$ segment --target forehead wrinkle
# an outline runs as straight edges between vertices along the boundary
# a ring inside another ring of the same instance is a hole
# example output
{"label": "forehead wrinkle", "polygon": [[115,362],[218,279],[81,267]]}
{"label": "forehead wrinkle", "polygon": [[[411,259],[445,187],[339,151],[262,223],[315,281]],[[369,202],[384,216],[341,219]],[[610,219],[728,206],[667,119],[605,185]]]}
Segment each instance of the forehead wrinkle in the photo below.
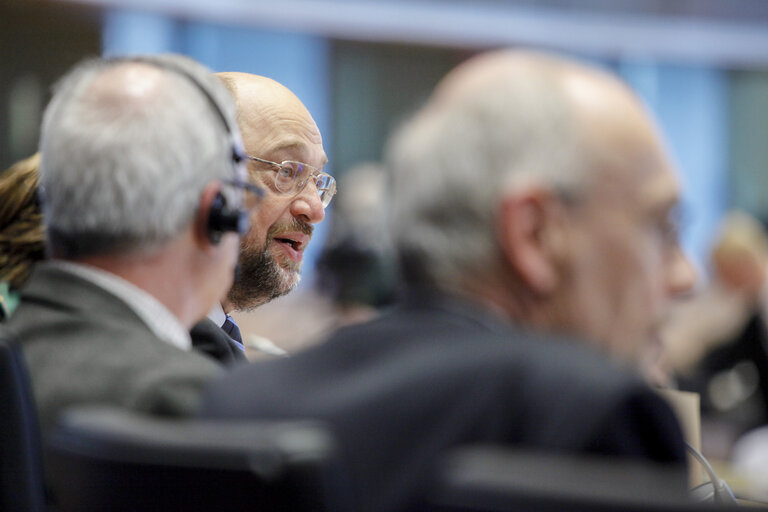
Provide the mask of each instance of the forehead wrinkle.
{"label": "forehead wrinkle", "polygon": [[[281,160],[295,160],[295,157],[289,157],[288,154],[297,154],[305,155],[309,148],[305,142],[299,139],[284,139],[278,141],[276,144],[266,147],[265,153],[272,155],[274,155]],[[324,152],[321,159],[321,168],[327,163],[328,159]]]}
{"label": "forehead wrinkle", "polygon": [[259,108],[252,111],[253,116],[248,124],[252,126],[256,124],[260,124],[271,130],[285,130],[290,133],[295,133],[307,138],[311,143],[321,144],[322,140],[320,132],[310,115],[305,109],[303,112],[292,110],[284,105],[272,104],[264,104]]}
{"label": "forehead wrinkle", "polygon": [[288,147],[292,145],[297,146],[322,145],[322,138],[315,124],[301,116],[285,113],[276,108],[270,113],[251,111],[247,118],[242,120],[241,127],[246,144],[250,143],[263,150]]}

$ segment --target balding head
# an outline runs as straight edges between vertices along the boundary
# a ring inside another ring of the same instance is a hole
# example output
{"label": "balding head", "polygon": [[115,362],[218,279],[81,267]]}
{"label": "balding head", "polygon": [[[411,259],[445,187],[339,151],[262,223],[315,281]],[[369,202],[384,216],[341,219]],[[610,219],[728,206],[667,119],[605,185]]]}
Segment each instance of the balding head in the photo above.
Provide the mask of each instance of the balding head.
{"label": "balding head", "polygon": [[[524,51],[504,50],[480,55],[463,63],[449,73],[439,84],[422,113],[426,117],[448,115],[452,112],[474,110],[477,114],[485,105],[496,104],[499,116],[504,115],[520,124],[528,123],[528,129],[539,127],[533,135],[541,135],[546,143],[567,143],[571,150],[580,153],[590,171],[604,166],[595,164],[602,159],[606,167],[615,163],[615,157],[623,158],[628,145],[636,145],[636,137],[642,133],[645,142],[662,144],[652,120],[634,93],[617,77],[601,69],[550,54]],[[529,143],[533,137],[522,132],[520,139]]]}
{"label": "balding head", "polygon": [[[592,338],[612,350],[634,358],[639,339],[646,340],[652,334],[664,296],[690,283],[681,272],[669,272],[670,267],[683,268],[674,234],[668,234],[668,216],[679,194],[671,164],[655,127],[640,101],[621,81],[603,70],[554,55],[522,51],[499,51],[477,56],[454,69],[441,81],[429,101],[393,140],[389,161],[395,175],[394,236],[409,279],[481,297],[524,323]],[[630,348],[621,345],[619,325],[624,325]]]}
{"label": "balding head", "polygon": [[[45,114],[41,137],[41,181],[47,192],[46,222],[53,250],[58,256],[71,258],[106,252],[125,252],[129,249],[148,249],[169,242],[187,227],[197,211],[202,190],[212,180],[234,177],[231,138],[218,116],[217,109],[234,127],[234,105],[226,90],[203,66],[183,57],[170,55],[108,61],[100,60],[86,62],[74,69],[58,86]],[[201,91],[200,87],[208,88],[216,108]]]}
{"label": "balding head", "polygon": [[159,96],[163,101],[168,90],[167,85],[168,76],[161,69],[143,62],[127,62],[120,65],[113,66],[94,78],[92,82],[87,86],[86,95],[95,102],[99,102],[107,110],[119,110],[128,112],[134,109],[138,114],[149,108],[154,108]]}

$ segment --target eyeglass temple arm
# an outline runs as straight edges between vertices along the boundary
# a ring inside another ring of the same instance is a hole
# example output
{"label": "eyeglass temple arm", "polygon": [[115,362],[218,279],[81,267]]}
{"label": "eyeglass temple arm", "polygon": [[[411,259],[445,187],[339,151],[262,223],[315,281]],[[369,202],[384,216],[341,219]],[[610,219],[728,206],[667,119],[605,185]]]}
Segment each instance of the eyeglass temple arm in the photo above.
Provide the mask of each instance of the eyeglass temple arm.
{"label": "eyeglass temple arm", "polygon": [[281,164],[271,161],[263,159],[249,155],[246,155],[247,158],[254,161],[271,165],[278,167],[280,167]]}

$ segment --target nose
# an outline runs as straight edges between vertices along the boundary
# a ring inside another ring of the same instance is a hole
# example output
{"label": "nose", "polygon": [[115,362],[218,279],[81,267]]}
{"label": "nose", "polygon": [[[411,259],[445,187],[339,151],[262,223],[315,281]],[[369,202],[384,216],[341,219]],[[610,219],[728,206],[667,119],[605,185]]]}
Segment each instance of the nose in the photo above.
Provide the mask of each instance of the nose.
{"label": "nose", "polygon": [[314,179],[309,179],[306,185],[300,193],[293,198],[290,209],[291,213],[294,217],[301,218],[306,221],[312,223],[319,223],[324,219],[325,213]]}
{"label": "nose", "polygon": [[676,296],[684,294],[690,291],[695,285],[697,278],[697,272],[692,262],[682,248],[678,246],[674,250],[667,271],[667,287],[669,295]]}

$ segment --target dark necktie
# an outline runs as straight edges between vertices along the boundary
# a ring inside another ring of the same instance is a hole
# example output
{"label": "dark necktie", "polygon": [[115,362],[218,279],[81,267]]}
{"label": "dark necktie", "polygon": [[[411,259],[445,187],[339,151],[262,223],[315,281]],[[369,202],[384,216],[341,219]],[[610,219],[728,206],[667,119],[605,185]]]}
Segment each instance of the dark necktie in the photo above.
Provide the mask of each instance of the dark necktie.
{"label": "dark necktie", "polygon": [[242,345],[242,340],[241,333],[237,325],[228,314],[224,323],[221,328],[234,340]]}

